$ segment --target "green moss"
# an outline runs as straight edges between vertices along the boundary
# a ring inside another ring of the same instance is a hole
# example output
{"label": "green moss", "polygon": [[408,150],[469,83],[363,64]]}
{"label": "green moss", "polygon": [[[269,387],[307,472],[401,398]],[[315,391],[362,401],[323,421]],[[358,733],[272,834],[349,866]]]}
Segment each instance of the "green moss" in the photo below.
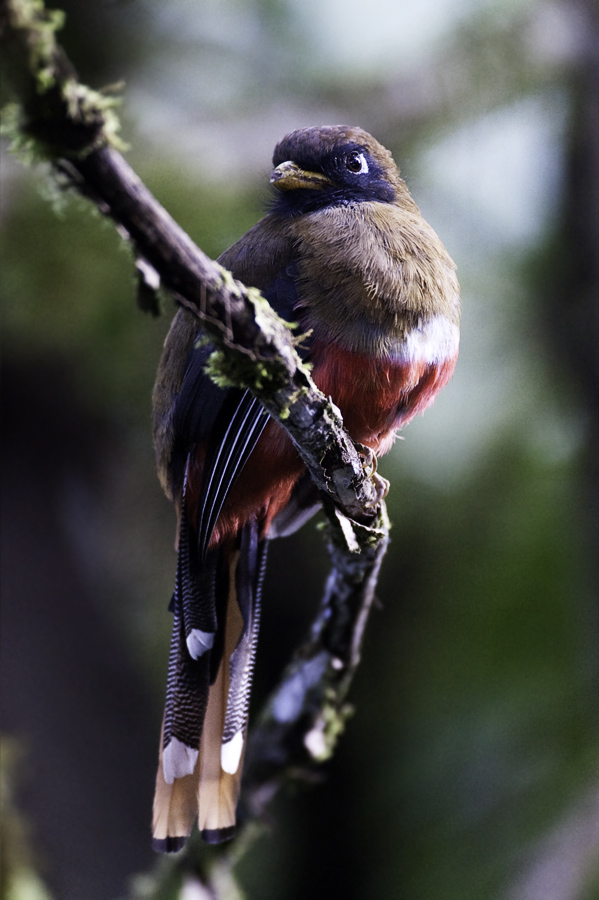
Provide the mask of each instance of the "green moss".
{"label": "green moss", "polygon": [[115,111],[120,99],[110,94],[114,91],[99,92],[79,83],[71,65],[56,42],[55,33],[64,25],[64,14],[59,11],[46,12],[40,0],[13,0],[8,6],[4,66],[16,101],[6,107],[3,130],[10,138],[12,147],[27,163],[87,152],[107,142],[121,150],[126,148],[118,136],[120,123]]}
{"label": "green moss", "polygon": [[[226,352],[218,349],[211,354],[206,365],[206,372],[219,387],[241,387],[273,394],[285,388],[289,381],[289,369],[279,357],[265,358],[249,350],[232,354],[230,346]],[[275,342],[281,337],[281,329],[291,331],[297,326],[280,318],[267,301],[257,289],[242,287],[225,268],[220,267],[222,288],[234,298],[241,297],[242,291],[254,309],[255,323],[266,339]],[[281,414],[282,419],[289,418],[289,407],[306,391],[301,388],[291,394]]]}
{"label": "green moss", "polygon": [[240,387],[266,391],[274,393],[285,385],[287,372],[279,360],[266,361],[257,359],[250,354],[245,354],[241,352],[232,355],[230,351],[215,350],[209,357],[206,367],[206,372],[219,387]]}
{"label": "green moss", "polygon": [[53,87],[56,81],[56,66],[57,46],[55,38],[55,33],[64,27],[65,15],[63,11],[59,10],[48,11],[41,0],[12,0],[8,9],[8,16],[10,24],[15,31],[27,31],[26,40],[30,55],[29,60],[30,70],[37,80],[38,90],[42,93]]}

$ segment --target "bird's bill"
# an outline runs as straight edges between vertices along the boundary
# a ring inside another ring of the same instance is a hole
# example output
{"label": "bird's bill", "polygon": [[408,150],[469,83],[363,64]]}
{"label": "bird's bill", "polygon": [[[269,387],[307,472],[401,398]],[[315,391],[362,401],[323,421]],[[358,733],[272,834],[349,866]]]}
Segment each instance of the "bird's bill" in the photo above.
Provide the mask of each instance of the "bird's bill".
{"label": "bird's bill", "polygon": [[270,179],[270,183],[279,190],[285,191],[299,189],[314,189],[319,190],[332,183],[325,175],[319,173],[306,171],[297,166],[293,161],[285,161],[279,165],[271,172]]}

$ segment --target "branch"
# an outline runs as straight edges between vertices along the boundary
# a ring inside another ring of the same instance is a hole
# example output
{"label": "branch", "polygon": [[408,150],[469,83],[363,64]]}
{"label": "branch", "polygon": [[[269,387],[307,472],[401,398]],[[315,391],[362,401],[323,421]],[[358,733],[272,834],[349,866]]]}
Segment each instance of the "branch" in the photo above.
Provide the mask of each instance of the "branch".
{"label": "branch", "polygon": [[[0,0],[0,30],[19,107],[16,141],[36,157],[47,158],[57,170],[69,174],[70,184],[112,218],[132,244],[142,271],[154,271],[180,304],[197,316],[218,351],[211,359],[211,371],[228,384],[250,389],[290,434],[322,496],[328,521],[327,540],[332,566],[321,607],[308,638],[287,669],[249,741],[240,817],[243,831],[250,835],[246,824],[262,814],[270,798],[285,780],[303,774],[331,755],[347,714],[345,697],[359,660],[362,636],[372,601],[379,569],[388,541],[388,523],[382,496],[385,485],[373,472],[367,472],[334,404],[319,391],[295,351],[293,334],[256,289],[245,287],[199,249],[152,196],[116,149],[118,125],[112,100],[78,83],[72,66],[54,39],[61,18],[44,10],[40,0]],[[174,886],[188,870],[217,897],[231,896],[231,881],[223,876],[238,850],[227,849],[208,855],[210,872],[198,859],[193,840],[187,851],[161,866],[162,889],[174,878]],[[227,880],[226,890],[217,886]]]}
{"label": "branch", "polygon": [[211,360],[211,370],[230,385],[248,388],[259,398],[269,413],[281,422],[298,448],[319,490],[324,491],[348,517],[364,523],[372,522],[379,493],[376,482],[365,475],[362,461],[343,425],[339,411],[317,388],[295,350],[293,337],[289,325],[281,320],[258,291],[235,280],[228,271],[205,255],[180,228],[149,192],[118,152],[108,147],[93,150],[82,159],[70,159],[71,165],[82,180],[81,191],[95,197],[100,207],[125,229],[139,256],[146,260],[159,275],[163,286],[175,294],[179,303],[199,318],[205,331],[222,354]]}

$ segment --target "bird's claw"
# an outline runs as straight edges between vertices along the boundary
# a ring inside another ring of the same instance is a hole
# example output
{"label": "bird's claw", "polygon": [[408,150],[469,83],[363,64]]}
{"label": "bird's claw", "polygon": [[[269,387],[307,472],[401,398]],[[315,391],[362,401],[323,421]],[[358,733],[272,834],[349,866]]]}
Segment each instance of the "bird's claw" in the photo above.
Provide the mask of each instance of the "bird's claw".
{"label": "bird's claw", "polygon": [[372,477],[376,474],[378,462],[375,452],[370,447],[356,442],[356,449],[362,461],[362,466],[367,477]]}
{"label": "bird's claw", "polygon": [[378,458],[373,450],[369,447],[357,443],[356,446],[357,451],[362,460],[362,465],[367,477],[371,479],[375,488],[375,496],[369,506],[375,508],[387,495],[391,484],[388,480],[377,473]]}
{"label": "bird's claw", "polygon": [[390,483],[387,479],[375,472],[372,476],[372,479],[374,483],[376,492],[376,505],[386,498],[390,488]]}

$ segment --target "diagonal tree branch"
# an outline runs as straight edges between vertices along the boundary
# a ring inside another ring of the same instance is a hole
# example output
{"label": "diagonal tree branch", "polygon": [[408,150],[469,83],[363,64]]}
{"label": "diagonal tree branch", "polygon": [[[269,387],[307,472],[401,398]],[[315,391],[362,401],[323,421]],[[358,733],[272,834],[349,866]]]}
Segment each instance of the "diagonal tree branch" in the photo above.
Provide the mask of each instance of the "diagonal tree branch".
{"label": "diagonal tree branch", "polygon": [[[164,210],[116,150],[118,125],[112,100],[78,83],[73,68],[54,38],[61,15],[46,12],[40,0],[0,0],[0,29],[8,72],[19,105],[12,138],[35,157],[48,159],[57,170],[68,175],[70,185],[93,201],[103,213],[111,217],[132,244],[141,272],[157,273],[162,285],[198,318],[217,349],[211,360],[211,370],[221,382],[249,388],[290,434],[321,494],[328,521],[327,540],[332,566],[322,603],[309,635],[290,664],[253,733],[248,750],[240,817],[247,835],[247,824],[261,815],[271,797],[286,779],[303,775],[331,755],[347,714],[345,698],[360,657],[360,646],[388,536],[383,481],[366,468],[333,403],[319,391],[295,351],[293,334],[256,289],[246,287],[203,253]],[[200,861],[194,841],[185,852],[160,867],[161,874],[145,897],[175,896],[182,876],[188,872],[215,897],[233,896],[230,868],[239,849],[216,850]]]}

